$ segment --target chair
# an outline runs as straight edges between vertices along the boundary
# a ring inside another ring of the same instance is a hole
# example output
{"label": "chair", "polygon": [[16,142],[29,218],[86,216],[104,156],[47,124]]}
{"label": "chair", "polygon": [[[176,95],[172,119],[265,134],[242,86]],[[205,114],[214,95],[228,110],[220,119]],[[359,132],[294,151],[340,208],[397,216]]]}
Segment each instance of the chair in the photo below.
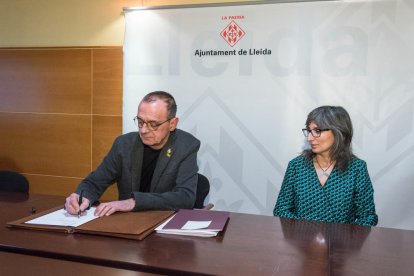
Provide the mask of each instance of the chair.
{"label": "chair", "polygon": [[198,174],[198,180],[197,187],[196,200],[193,208],[200,209],[211,209],[214,205],[210,203],[208,205],[204,206],[204,201],[208,194],[209,194],[210,188],[210,184],[208,178],[203,175],[199,173]]}
{"label": "chair", "polygon": [[29,189],[29,183],[25,176],[17,172],[11,171],[0,171],[0,191],[5,192],[13,192],[28,193]]}

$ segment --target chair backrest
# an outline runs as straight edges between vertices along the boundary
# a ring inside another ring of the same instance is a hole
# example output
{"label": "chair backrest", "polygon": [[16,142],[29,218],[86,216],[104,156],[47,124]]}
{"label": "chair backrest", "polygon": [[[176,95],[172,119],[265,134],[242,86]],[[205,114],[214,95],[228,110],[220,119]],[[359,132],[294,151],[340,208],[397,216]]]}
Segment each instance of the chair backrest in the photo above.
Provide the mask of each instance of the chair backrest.
{"label": "chair backrest", "polygon": [[0,191],[7,192],[15,192],[28,193],[29,189],[29,183],[25,176],[17,172],[11,171],[0,171]]}
{"label": "chair backrest", "polygon": [[210,190],[210,184],[208,178],[203,175],[199,173],[198,174],[198,180],[197,187],[196,200],[194,206],[194,208],[201,209],[204,207],[204,201]]}

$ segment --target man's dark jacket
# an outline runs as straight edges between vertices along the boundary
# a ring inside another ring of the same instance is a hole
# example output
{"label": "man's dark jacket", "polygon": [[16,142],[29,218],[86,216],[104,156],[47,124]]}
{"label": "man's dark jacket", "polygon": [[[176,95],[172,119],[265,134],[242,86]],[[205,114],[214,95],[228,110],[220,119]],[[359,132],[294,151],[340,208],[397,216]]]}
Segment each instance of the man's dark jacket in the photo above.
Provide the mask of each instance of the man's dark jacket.
{"label": "man's dark jacket", "polygon": [[97,201],[107,188],[116,181],[120,200],[135,198],[135,206],[134,211],[147,210],[176,210],[182,208],[193,208],[196,197],[196,193],[198,176],[197,155],[200,145],[200,141],[190,134],[181,130],[177,129],[172,132],[166,144],[160,152],[151,183],[150,192],[147,193],[139,192],[141,172],[143,157],[144,147],[137,131],[119,136],[115,140],[110,151],[96,170],[86,177],[80,184],[77,189],[78,195],[83,189],[83,196],[87,198],[92,202]]}

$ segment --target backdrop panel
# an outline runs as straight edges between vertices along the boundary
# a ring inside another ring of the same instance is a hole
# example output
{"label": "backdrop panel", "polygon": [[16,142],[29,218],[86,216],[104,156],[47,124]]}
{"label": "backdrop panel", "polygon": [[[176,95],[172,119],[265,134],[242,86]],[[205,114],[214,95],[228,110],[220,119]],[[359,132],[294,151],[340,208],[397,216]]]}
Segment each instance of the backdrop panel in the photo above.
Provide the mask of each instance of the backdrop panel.
{"label": "backdrop panel", "polygon": [[295,3],[138,10],[126,11],[126,31],[124,49],[124,89],[123,132],[136,131],[132,118],[136,115],[138,102],[148,91],[163,90],[173,93],[178,103],[179,127],[192,133],[201,140],[202,144],[198,159],[201,172],[210,179],[212,186],[209,201],[214,203],[217,209],[271,215],[288,161],[298,155],[307,144],[301,132],[308,113],[319,105],[341,105],[347,109],[353,121],[355,133],[353,147],[356,155],[366,161],[373,183],[380,226],[414,229],[413,183],[414,145],[414,93],[413,89],[414,79],[414,5],[412,1],[385,1],[329,2],[309,2]]}

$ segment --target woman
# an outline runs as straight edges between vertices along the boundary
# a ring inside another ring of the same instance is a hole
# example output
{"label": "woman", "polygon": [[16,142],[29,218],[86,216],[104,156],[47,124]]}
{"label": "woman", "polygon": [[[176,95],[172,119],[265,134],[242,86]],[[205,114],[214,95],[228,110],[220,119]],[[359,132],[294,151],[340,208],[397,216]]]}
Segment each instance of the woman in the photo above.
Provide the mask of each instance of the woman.
{"label": "woman", "polygon": [[366,226],[375,226],[378,221],[373,196],[373,187],[367,169],[366,163],[352,154],[351,144],[353,132],[351,120],[346,110],[338,106],[321,106],[310,112],[306,121],[306,128],[302,130],[311,148],[303,151],[301,155],[290,161],[281,188],[274,210],[274,215],[279,217],[356,224]]}

